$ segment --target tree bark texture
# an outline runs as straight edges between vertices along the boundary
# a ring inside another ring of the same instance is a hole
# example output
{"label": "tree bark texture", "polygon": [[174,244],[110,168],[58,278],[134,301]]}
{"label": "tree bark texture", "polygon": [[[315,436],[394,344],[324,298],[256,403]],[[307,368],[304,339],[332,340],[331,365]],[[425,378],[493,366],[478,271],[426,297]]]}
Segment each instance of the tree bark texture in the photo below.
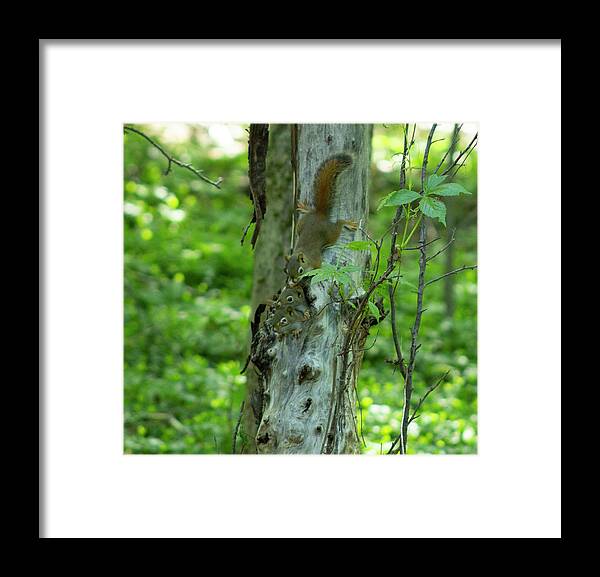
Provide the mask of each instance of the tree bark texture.
{"label": "tree bark texture", "polygon": [[[252,310],[256,311],[257,307],[268,300],[285,284],[286,276],[284,270],[284,256],[289,251],[291,236],[291,229],[293,206],[291,159],[291,126],[286,124],[272,124],[269,128],[269,143],[266,167],[266,208],[260,232],[255,246],[254,259],[252,303]],[[258,386],[258,374],[251,363],[246,372],[247,378],[247,393],[242,416],[240,438],[237,443],[240,453],[256,453],[255,439],[258,425],[262,416],[262,392]]]}
{"label": "tree bark texture", "polygon": [[[356,420],[356,381],[362,355],[360,346],[344,351],[349,324],[355,310],[348,302],[341,298],[336,286],[328,281],[312,283],[309,277],[302,280],[302,286],[310,306],[310,316],[297,333],[275,334],[264,321],[269,313],[265,312],[258,335],[253,344],[252,360],[258,374],[254,397],[261,400],[260,419],[254,445],[258,453],[334,454],[357,453],[360,448]],[[363,276],[368,258],[367,252],[349,250],[343,246],[354,240],[362,240],[368,214],[367,189],[371,144],[372,126],[359,124],[337,125],[298,125],[297,157],[298,175],[298,202],[314,207],[313,184],[318,167],[331,156],[344,152],[353,155],[353,165],[338,176],[330,217],[330,221],[351,220],[360,224],[357,230],[343,229],[336,245],[323,250],[323,262],[342,266],[353,264],[361,268],[352,275],[356,289],[351,297],[360,297]],[[276,261],[265,262],[256,255],[255,279],[266,285],[264,274],[281,285],[276,290],[285,286],[284,277],[278,272],[284,268],[282,249],[290,237],[285,235],[277,240],[279,250],[269,252],[268,258]],[[285,218],[284,212],[276,217],[268,204],[265,225],[257,246],[268,241],[264,233],[274,218]],[[289,161],[280,166],[287,174],[291,171]],[[357,343],[362,346],[368,333],[368,327]],[[275,168],[269,156],[268,173]],[[270,291],[264,291],[258,298],[272,291],[273,284],[268,284]],[[277,146],[275,131],[270,145]]]}

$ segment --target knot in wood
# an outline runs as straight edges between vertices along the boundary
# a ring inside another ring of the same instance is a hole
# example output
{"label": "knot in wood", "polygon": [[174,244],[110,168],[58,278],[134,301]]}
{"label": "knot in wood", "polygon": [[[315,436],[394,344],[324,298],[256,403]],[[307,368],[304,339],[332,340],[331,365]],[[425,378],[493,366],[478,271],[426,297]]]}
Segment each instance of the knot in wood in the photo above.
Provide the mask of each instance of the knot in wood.
{"label": "knot in wood", "polygon": [[302,383],[315,380],[319,377],[321,372],[319,368],[308,363],[304,363],[300,369],[299,374],[299,383]]}

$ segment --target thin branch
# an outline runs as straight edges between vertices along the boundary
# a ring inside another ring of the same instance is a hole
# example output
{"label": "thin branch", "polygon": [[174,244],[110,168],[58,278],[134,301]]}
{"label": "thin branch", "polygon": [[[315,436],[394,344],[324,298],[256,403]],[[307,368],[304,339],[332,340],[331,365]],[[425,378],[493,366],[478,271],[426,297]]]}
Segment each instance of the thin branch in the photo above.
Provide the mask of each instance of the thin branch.
{"label": "thin branch", "polygon": [[439,386],[446,378],[450,372],[449,370],[441,377],[440,377],[436,383],[428,388],[426,392],[419,400],[409,420],[409,424],[416,419],[419,415],[417,414],[424,402],[431,393],[436,390]]}
{"label": "thin branch", "polygon": [[[441,383],[445,380],[450,371],[447,371],[435,384],[428,388],[424,396],[420,398],[408,421],[408,426],[421,415],[417,414],[424,402],[431,393],[438,388]],[[395,454],[402,449],[401,448],[395,449],[397,444],[401,441],[401,434],[399,434],[393,442],[387,454]]]}
{"label": "thin branch", "polygon": [[459,138],[460,131],[463,125],[462,124],[458,125],[455,125],[454,131],[453,138],[450,145],[448,149],[438,164],[433,172],[436,174],[439,170],[450,153],[452,153],[452,155]]}
{"label": "thin branch", "polygon": [[[413,387],[413,376],[417,352],[419,348],[417,341],[419,331],[423,312],[423,299],[425,284],[425,276],[427,259],[426,252],[426,220],[423,218],[420,225],[419,236],[420,255],[419,256],[419,270],[417,300],[417,305],[414,323],[411,332],[411,343],[409,360],[406,370],[403,411],[401,429],[400,452],[406,455],[407,443],[407,434]],[[432,140],[437,126],[434,122],[429,133],[424,153],[423,163],[421,175],[421,187],[424,191],[425,183],[426,171]]]}
{"label": "thin branch", "polygon": [[425,286],[428,286],[444,278],[457,273],[461,272],[465,270],[471,270],[476,269],[478,265],[463,265],[463,266],[459,268],[444,274],[429,281],[425,283]]}
{"label": "thin branch", "polygon": [[478,133],[476,133],[472,140],[466,148],[461,152],[457,158],[441,175],[445,175],[449,173],[458,163],[462,157],[466,154],[470,154],[470,150],[475,146],[477,138],[478,138]]}
{"label": "thin branch", "polygon": [[175,164],[190,171],[202,180],[220,189],[220,185],[223,179],[219,177],[216,181],[213,181],[204,175],[201,170],[197,169],[188,163],[185,163],[175,158],[167,152],[166,152],[164,148],[151,138],[141,131],[130,126],[124,126],[124,130],[127,131],[132,132],[141,136],[149,142],[167,159],[168,163],[166,170],[164,174],[168,175],[171,169],[171,165]]}
{"label": "thin branch", "polygon": [[[420,244],[419,246],[411,247],[406,247],[402,249],[403,251],[416,250],[420,250],[421,248]],[[427,242],[426,242],[424,246],[427,246],[434,243],[438,241],[442,237],[437,237],[433,239]]]}
{"label": "thin branch", "polygon": [[454,227],[452,231],[451,238],[447,244],[445,245],[433,255],[427,258],[427,262],[431,261],[432,260],[447,249],[455,240],[455,238],[456,228]]}
{"label": "thin branch", "polygon": [[[403,355],[397,327],[395,294],[399,279],[399,277],[394,286],[388,284],[388,292],[390,303],[390,309],[391,313],[390,317],[393,339],[396,355],[395,366],[398,366],[404,379],[406,379],[406,364]],[[414,143],[414,139],[416,128],[416,123],[413,130],[410,145],[408,141],[408,133],[409,125],[405,123],[404,130],[404,144],[400,169],[400,189],[405,188],[406,178],[406,160]],[[398,234],[398,226],[402,217],[403,206],[398,206],[393,222],[390,246],[390,256],[388,261],[388,265],[395,264],[395,260],[399,257],[396,242]]]}
{"label": "thin branch", "polygon": [[241,405],[239,414],[235,429],[234,431],[232,445],[232,454],[236,454],[236,443],[239,429],[242,417],[245,404],[245,400],[243,400]]}
{"label": "thin branch", "polygon": [[475,148],[474,146],[473,148],[471,148],[465,157],[463,161],[460,165],[458,165],[454,172],[451,176],[450,178],[454,178],[459,170],[464,166],[468,158]]}

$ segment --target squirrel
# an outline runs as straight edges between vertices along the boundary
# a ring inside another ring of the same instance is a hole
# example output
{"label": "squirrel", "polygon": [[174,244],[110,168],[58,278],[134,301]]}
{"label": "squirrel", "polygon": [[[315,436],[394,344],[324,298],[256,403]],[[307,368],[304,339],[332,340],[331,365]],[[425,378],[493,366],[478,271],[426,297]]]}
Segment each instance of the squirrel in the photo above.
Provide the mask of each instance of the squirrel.
{"label": "squirrel", "polygon": [[303,323],[310,318],[310,312],[308,303],[306,301],[302,288],[298,287],[285,287],[280,294],[274,296],[270,302],[271,306],[271,312],[267,321],[274,329],[277,334],[285,334],[292,331],[297,333],[301,328]]}
{"label": "squirrel", "polygon": [[303,325],[310,317],[307,312],[290,306],[286,306],[280,309],[277,309],[271,321],[274,330],[277,335],[282,335],[290,332],[295,335],[299,334],[301,332]]}
{"label": "squirrel", "polygon": [[295,287],[285,286],[279,293],[273,295],[272,299],[267,299],[267,304],[271,306],[274,310],[284,305],[292,305],[307,308],[306,297],[305,299],[304,291],[299,287]]}
{"label": "squirrel", "polygon": [[329,221],[329,215],[332,203],[335,183],[339,174],[352,165],[352,157],[345,152],[331,157],[322,163],[316,173],[314,184],[314,191],[315,205],[313,209],[309,209],[303,205],[299,204],[297,209],[304,213],[300,218],[298,224],[298,237],[292,255],[287,257],[286,273],[295,285],[303,273],[321,267],[321,254],[323,249],[336,243],[340,235],[343,226],[356,230],[357,226],[355,222],[347,220]]}

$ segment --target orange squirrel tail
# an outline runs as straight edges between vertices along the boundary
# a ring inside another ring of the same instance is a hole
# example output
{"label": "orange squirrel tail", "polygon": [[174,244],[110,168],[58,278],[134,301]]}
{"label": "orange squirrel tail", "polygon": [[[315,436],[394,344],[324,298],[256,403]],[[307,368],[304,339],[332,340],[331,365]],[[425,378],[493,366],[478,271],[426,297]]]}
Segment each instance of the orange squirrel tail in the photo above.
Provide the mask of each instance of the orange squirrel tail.
{"label": "orange squirrel tail", "polygon": [[342,153],[331,157],[322,163],[317,171],[314,184],[315,208],[315,212],[323,215],[328,216],[331,207],[335,183],[337,176],[347,168],[352,165],[353,159],[348,153]]}

